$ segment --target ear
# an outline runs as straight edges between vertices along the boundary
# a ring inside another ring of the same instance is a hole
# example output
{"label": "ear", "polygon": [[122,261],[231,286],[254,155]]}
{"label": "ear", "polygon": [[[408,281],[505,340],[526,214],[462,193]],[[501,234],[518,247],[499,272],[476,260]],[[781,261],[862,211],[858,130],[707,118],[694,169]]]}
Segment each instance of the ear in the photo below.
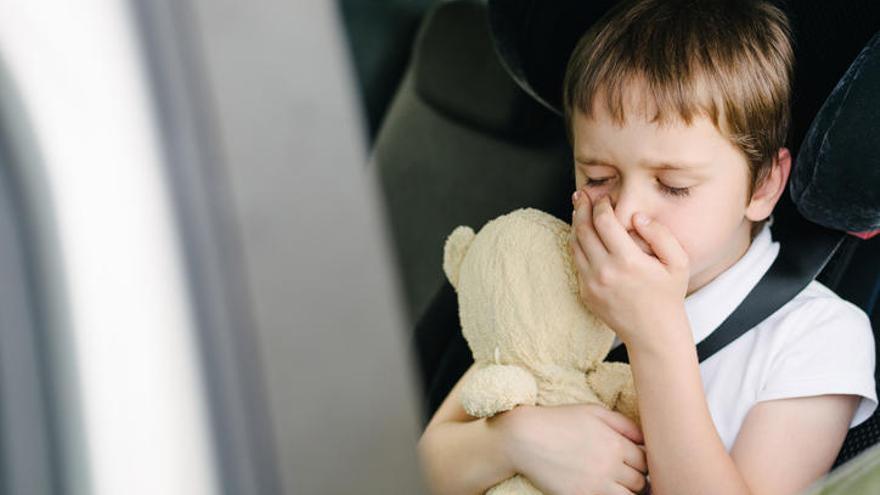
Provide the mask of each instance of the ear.
{"label": "ear", "polygon": [[458,290],[459,275],[461,264],[475,236],[474,232],[470,227],[464,226],[458,226],[448,237],[444,246],[444,255],[443,268],[446,275],[453,287]]}
{"label": "ear", "polygon": [[746,210],[746,217],[753,222],[761,221],[769,217],[786,187],[791,169],[791,154],[787,148],[780,148],[773,160],[770,172],[764,179],[761,184],[757,184]]}

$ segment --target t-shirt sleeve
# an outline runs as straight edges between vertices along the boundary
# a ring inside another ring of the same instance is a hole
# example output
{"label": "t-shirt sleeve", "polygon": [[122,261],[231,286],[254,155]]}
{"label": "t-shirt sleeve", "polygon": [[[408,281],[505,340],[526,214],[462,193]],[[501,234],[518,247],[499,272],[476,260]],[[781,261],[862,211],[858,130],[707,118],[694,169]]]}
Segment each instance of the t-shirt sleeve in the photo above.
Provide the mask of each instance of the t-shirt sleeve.
{"label": "t-shirt sleeve", "polygon": [[875,344],[870,322],[867,316],[860,308],[843,299],[829,297],[810,300],[787,317],[777,330],[782,331],[763,386],[758,393],[757,402],[778,399],[834,394],[850,394],[862,397],[850,426],[854,427],[869,418],[876,408],[878,403],[874,377],[875,359]]}

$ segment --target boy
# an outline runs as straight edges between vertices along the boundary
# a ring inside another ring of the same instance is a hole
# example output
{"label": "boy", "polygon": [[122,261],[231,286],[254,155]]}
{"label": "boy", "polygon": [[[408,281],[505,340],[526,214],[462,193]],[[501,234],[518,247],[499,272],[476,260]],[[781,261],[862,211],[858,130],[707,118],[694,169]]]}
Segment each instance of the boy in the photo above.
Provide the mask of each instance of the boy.
{"label": "boy", "polygon": [[792,158],[783,146],[787,136],[792,52],[785,15],[764,1],[718,1],[646,0],[623,2],[586,33],[569,59],[563,100],[576,164],[572,241],[583,301],[610,325],[627,346],[639,396],[643,432],[622,417],[596,407],[518,408],[488,420],[472,421],[457,405],[455,387],[425,430],[420,446],[429,480],[438,492],[460,493],[481,491],[517,471],[547,493],[633,493],[643,490],[648,467],[654,494],[755,493],[796,493],[828,471],[849,428],[870,416],[877,404],[873,379],[873,336],[866,315],[815,281],[776,313],[700,365],[694,346],[733,311],[773,262],[780,246],[772,241],[767,220],[785,187]]}

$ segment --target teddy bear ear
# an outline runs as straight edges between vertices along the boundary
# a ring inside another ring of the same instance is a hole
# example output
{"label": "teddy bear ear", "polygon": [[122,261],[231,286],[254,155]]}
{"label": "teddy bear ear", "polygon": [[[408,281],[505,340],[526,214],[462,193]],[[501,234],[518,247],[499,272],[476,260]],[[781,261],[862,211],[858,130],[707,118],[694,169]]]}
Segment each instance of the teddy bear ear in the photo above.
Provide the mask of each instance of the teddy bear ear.
{"label": "teddy bear ear", "polygon": [[453,286],[457,291],[459,279],[459,273],[462,261],[475,236],[474,230],[466,226],[459,226],[449,235],[445,243],[444,252],[443,268],[446,275]]}

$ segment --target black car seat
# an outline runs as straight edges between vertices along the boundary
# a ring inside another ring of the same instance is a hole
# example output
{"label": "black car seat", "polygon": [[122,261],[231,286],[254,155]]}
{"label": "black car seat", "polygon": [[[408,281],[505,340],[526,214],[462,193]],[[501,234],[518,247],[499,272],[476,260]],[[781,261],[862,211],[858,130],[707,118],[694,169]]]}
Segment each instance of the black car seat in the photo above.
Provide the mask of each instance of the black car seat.
{"label": "black car seat", "polygon": [[[839,231],[862,232],[862,236],[847,236],[831,263],[817,278],[840,295],[864,309],[871,319],[876,342],[880,324],[880,234],[880,148],[880,129],[876,124],[880,118],[880,29],[857,57],[826,100],[808,131],[797,157],[797,168],[791,179],[790,190],[799,212],[810,221]],[[880,414],[876,414],[850,431],[835,464],[839,465],[880,440]],[[875,381],[880,384],[880,375],[875,367]]]}
{"label": "black car seat", "polygon": [[[437,264],[420,269],[436,269],[437,279],[425,284],[412,305],[413,316],[418,320],[414,337],[426,396],[426,419],[430,416],[472,360],[459,331],[455,293],[443,280],[439,262],[444,236],[458,223],[478,227],[491,217],[527,203],[520,196],[507,198],[506,206],[475,221],[462,217],[473,216],[473,211],[460,211],[455,221],[441,210],[425,225],[417,219],[399,220],[411,211],[404,195],[411,197],[444,195],[447,200],[458,205],[461,183],[469,192],[491,190],[470,167],[466,179],[458,178],[458,163],[475,163],[467,148],[441,135],[429,134],[433,146],[444,146],[444,162],[438,163],[409,162],[406,180],[386,176],[401,168],[390,167],[377,155],[377,161],[389,199],[389,210],[399,253],[410,252],[409,266],[404,258],[404,273],[413,287],[420,277],[406,272],[416,264],[431,261],[426,253],[433,253]],[[788,9],[796,30],[798,65],[794,95],[795,112],[790,146],[795,154],[820,106],[868,39],[880,26],[880,9],[876,3],[853,2],[859,15],[839,11],[823,2],[803,1]],[[561,83],[560,61],[546,55],[564,53],[566,58],[577,38],[570,30],[591,24],[612,2],[560,2],[547,9],[537,7],[538,1],[504,0],[507,17],[492,16],[492,26],[501,56],[511,75],[526,91],[551,108],[558,109],[553,100]],[[880,270],[880,238],[865,240],[839,234],[840,224],[820,226],[805,220],[796,210],[787,194],[775,213],[774,236],[789,239],[788,250],[804,248],[817,237],[837,236],[831,247],[838,250],[826,265],[824,259],[816,268],[819,280],[870,313],[876,334],[878,323],[877,289]],[[446,15],[473,15],[486,9],[481,2],[456,1],[439,5],[423,26],[422,37],[452,38],[467,51],[485,52],[488,35],[470,32],[471,41],[464,41],[460,27],[450,27],[449,22],[435,23]],[[557,166],[564,171],[567,182],[558,188],[546,190],[548,202],[562,198],[562,208],[547,209],[565,219],[569,213],[568,194],[573,187],[568,156],[550,158],[541,161],[551,174]],[[876,416],[851,432],[840,456],[839,463],[877,441]],[[433,99],[463,102],[476,95],[467,78],[456,85],[433,89],[458,93]],[[417,46],[410,73],[432,53],[424,48],[443,44]],[[406,140],[408,127],[398,128],[397,144]],[[476,135],[487,128],[473,125],[466,130]],[[496,158],[489,156],[478,166],[492,166]],[[441,174],[441,192],[437,194],[434,179]],[[511,123],[515,128],[518,116],[508,114]],[[461,65],[451,64],[444,69],[453,72]],[[420,211],[433,205],[416,202]],[[499,29],[499,22],[509,22],[507,30]],[[436,295],[429,299],[431,283]],[[386,126],[396,120],[389,115]],[[394,139],[384,145],[395,147]]]}
{"label": "black car seat", "polygon": [[339,0],[338,6],[345,28],[365,112],[368,134],[372,142],[377,132],[386,109],[406,68],[415,34],[433,0],[388,0],[381,2],[365,2],[361,0]]}
{"label": "black car seat", "polygon": [[412,321],[420,317],[446,280],[442,270],[442,245],[447,235],[458,225],[482,226],[488,220],[518,207],[531,206],[559,215],[570,214],[570,204],[560,192],[572,187],[572,171],[566,165],[569,153],[560,120],[524,93],[506,73],[494,50],[490,36],[485,3],[477,1],[454,1],[437,4],[426,16],[415,41],[411,62],[375,142],[371,163],[384,192],[394,246],[402,272],[407,308]]}

